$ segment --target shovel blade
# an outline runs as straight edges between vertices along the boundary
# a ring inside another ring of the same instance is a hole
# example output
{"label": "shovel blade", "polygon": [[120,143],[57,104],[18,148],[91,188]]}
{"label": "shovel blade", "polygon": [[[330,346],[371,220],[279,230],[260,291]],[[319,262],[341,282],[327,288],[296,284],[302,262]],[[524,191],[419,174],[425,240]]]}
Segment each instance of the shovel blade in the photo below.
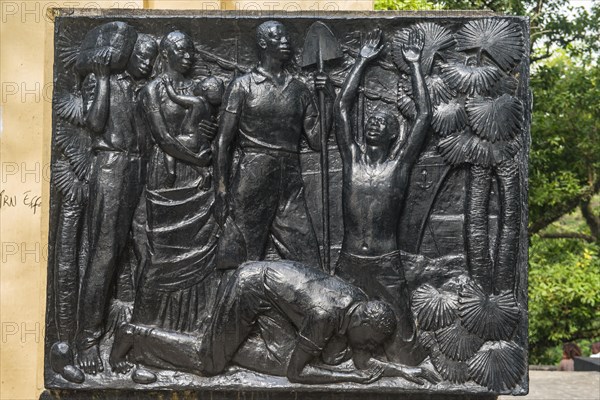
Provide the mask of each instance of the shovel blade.
{"label": "shovel blade", "polygon": [[327,61],[337,59],[343,57],[343,53],[340,45],[330,28],[322,22],[318,21],[311,25],[306,35],[302,57],[302,67],[306,67],[319,63],[319,54],[323,61]]}

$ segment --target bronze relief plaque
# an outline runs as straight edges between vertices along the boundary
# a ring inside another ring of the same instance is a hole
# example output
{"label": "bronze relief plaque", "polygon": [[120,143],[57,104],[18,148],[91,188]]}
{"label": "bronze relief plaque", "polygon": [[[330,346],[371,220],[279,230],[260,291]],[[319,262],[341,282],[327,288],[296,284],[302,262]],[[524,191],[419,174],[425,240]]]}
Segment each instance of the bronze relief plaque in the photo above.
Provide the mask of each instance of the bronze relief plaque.
{"label": "bronze relief plaque", "polygon": [[48,389],[199,390],[231,390],[299,392],[474,394],[527,393],[527,163],[530,138],[529,27],[525,18],[477,14],[243,14],[122,11],[65,11],[56,18],[53,117],[51,209],[45,380]]}

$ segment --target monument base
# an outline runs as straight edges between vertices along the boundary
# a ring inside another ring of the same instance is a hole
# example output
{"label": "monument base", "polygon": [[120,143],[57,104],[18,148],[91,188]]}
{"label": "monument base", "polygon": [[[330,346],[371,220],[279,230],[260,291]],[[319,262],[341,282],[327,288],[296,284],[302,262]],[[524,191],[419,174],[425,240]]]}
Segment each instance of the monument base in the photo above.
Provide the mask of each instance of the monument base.
{"label": "monument base", "polygon": [[343,393],[321,392],[283,392],[249,391],[133,391],[111,390],[70,391],[58,390],[46,390],[40,395],[40,400],[116,400],[125,398],[131,400],[184,400],[199,399],[222,400],[325,400],[449,400],[497,400],[498,396],[491,394],[476,395],[472,394],[447,394],[405,393],[401,394],[379,393]]}

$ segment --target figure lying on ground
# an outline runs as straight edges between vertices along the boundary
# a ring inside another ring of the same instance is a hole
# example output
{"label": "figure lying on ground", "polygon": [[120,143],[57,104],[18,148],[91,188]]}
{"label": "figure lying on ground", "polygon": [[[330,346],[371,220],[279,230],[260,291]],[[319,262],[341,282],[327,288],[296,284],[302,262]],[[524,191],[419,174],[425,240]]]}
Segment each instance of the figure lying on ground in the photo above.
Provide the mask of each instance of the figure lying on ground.
{"label": "figure lying on ground", "polygon": [[[364,292],[340,279],[293,261],[251,262],[241,265],[231,278],[205,332],[187,334],[130,324],[122,326],[117,334],[111,355],[111,363],[118,364],[124,359],[156,367],[182,370],[206,376],[221,375],[232,363],[259,372],[286,377],[292,382],[312,384],[346,382],[371,383],[384,376],[402,377],[418,384],[439,381],[435,373],[420,367],[414,368],[385,361],[382,344],[394,336],[397,324],[393,309],[385,302],[368,300]],[[343,368],[339,365],[349,360],[353,361],[354,369]]]}

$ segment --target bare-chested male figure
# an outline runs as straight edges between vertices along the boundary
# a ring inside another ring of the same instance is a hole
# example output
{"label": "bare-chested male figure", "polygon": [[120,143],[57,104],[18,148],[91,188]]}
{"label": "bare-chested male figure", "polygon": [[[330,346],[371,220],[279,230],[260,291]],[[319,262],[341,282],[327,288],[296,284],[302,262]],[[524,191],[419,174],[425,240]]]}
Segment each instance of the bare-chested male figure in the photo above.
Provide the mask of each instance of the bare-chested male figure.
{"label": "bare-chested male figure", "polygon": [[363,289],[371,298],[386,301],[392,305],[398,318],[398,327],[394,341],[386,349],[386,355],[390,361],[406,363],[419,362],[412,348],[415,330],[410,308],[410,301],[397,243],[397,228],[412,166],[416,161],[424,144],[431,118],[430,102],[420,64],[420,58],[424,40],[421,32],[412,32],[409,41],[402,49],[403,55],[410,67],[417,114],[403,147],[396,146],[400,130],[399,122],[393,114],[381,111],[373,113],[367,121],[365,128],[366,145],[363,151],[353,137],[351,111],[367,64],[378,56],[382,48],[382,38],[379,29],[371,32],[352,70],[348,76],[335,104],[336,132],[343,163],[343,196],[344,236],[341,254],[336,267],[336,274],[351,283]]}

